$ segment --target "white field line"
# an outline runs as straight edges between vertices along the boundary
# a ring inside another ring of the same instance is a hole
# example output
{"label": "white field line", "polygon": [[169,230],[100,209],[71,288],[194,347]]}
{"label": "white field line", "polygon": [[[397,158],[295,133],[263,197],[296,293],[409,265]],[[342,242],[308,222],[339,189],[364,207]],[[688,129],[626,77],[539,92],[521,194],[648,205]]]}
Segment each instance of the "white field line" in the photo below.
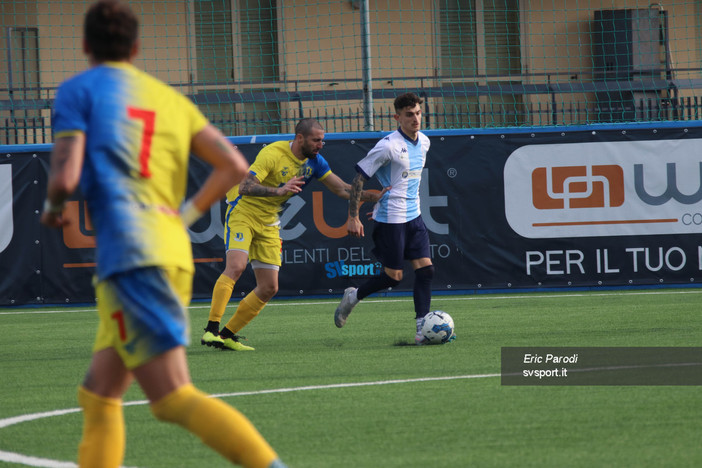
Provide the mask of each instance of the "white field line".
{"label": "white field line", "polygon": [[[369,382],[359,382],[284,388],[211,395],[220,398],[315,390],[409,383],[448,380],[498,377],[502,374],[479,374],[474,375],[435,377]],[[690,290],[688,291],[631,291],[596,293],[591,292],[559,294],[530,294],[524,295],[510,294],[501,296],[485,295],[456,297],[446,296],[436,296],[434,300],[449,301],[486,300],[498,299],[502,300],[582,297],[587,296],[656,295],[701,294],[702,290]],[[78,466],[74,463],[41,458],[0,450],[0,461],[37,467],[52,468],[74,468]],[[23,415],[4,419],[0,419],[0,429],[13,425],[34,420],[80,412],[80,407],[46,412]],[[72,309],[0,311],[0,315],[22,315],[68,313],[94,312],[94,308],[89,307],[84,309]],[[313,305],[324,304],[336,304],[339,300],[306,302],[285,301],[269,303],[268,307]],[[392,299],[385,298],[379,299],[364,300],[364,303],[405,302],[410,302],[412,298],[402,298]],[[123,406],[131,406],[148,404],[146,400],[125,402]],[[198,309],[209,308],[209,305],[193,305],[190,309]]]}
{"label": "white field line", "polygon": [[[548,299],[612,296],[639,296],[664,295],[702,294],[702,289],[694,290],[670,291],[626,291],[597,293],[593,292],[539,294],[541,293],[496,295],[486,294],[462,296],[458,297],[438,295],[432,297],[433,301],[449,302],[458,301],[503,300]],[[95,312],[94,306],[80,309],[74,309],[62,308],[53,310],[49,309],[44,310],[40,309],[16,310],[0,309],[0,315],[26,315]],[[266,307],[279,307],[338,304],[339,299],[321,300],[310,302],[288,301],[284,300],[269,302]],[[394,298],[364,299],[362,303],[412,302],[411,296],[404,298]],[[190,305],[188,309],[209,309],[209,304],[197,305]]]}
{"label": "white field line", "polygon": [[[453,380],[466,379],[475,379],[501,377],[501,373],[495,374],[481,374],[432,377],[364,382],[355,382],[282,388],[217,394],[210,396],[221,398],[296,392],[300,391],[323,390],[371,386]],[[75,463],[35,457],[12,452],[0,451],[0,461],[13,463],[36,467],[51,468],[73,468],[78,467]],[[0,420],[0,429],[25,422],[51,417],[81,412],[81,408],[71,408],[17,416]],[[699,366],[699,363],[682,363],[678,364],[667,364],[632,366],[617,366],[593,368],[587,368],[572,370],[576,372],[587,372],[607,370],[659,367],[692,366]],[[138,401],[125,402],[123,406],[133,406],[149,404],[147,400],[136,400]],[[505,374],[509,375],[521,375],[519,374]]]}
{"label": "white field line", "polygon": [[[241,392],[213,394],[212,397],[224,398],[279,393],[288,393],[300,391],[320,390],[397,384],[465,379],[476,379],[494,377],[499,377],[501,374],[478,374],[474,375],[448,376],[379,381],[369,382],[356,382],[283,388]],[[35,457],[17,453],[0,450],[0,461],[36,467],[51,468],[73,468],[77,467],[76,463]],[[17,416],[0,420],[0,429],[22,423],[50,417],[58,416],[80,412],[80,408],[65,409]],[[149,404],[147,400],[124,402],[124,406],[132,406]]]}

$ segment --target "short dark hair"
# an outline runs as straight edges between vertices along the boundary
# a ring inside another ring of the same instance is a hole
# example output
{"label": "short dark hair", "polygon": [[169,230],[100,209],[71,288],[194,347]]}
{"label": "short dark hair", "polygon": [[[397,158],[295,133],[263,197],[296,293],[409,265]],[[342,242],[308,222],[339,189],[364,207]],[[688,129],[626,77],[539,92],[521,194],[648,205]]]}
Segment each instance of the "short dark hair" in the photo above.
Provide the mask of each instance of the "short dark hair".
{"label": "short dark hair", "polygon": [[394,101],[394,107],[396,112],[399,113],[403,108],[408,107],[413,107],[418,104],[422,105],[423,101],[416,93],[410,92],[397,96]]}
{"label": "short dark hair", "polygon": [[84,37],[93,58],[99,61],[112,60],[117,61],[124,60],[129,58],[134,44],[137,40],[139,23],[137,17],[129,6],[117,0],[100,0],[92,5],[86,13],[84,23]]}
{"label": "short dark hair", "polygon": [[322,126],[316,119],[310,118],[304,118],[298,122],[295,128],[295,134],[300,134],[304,136],[308,136],[311,132],[314,127],[323,131],[324,130]]}

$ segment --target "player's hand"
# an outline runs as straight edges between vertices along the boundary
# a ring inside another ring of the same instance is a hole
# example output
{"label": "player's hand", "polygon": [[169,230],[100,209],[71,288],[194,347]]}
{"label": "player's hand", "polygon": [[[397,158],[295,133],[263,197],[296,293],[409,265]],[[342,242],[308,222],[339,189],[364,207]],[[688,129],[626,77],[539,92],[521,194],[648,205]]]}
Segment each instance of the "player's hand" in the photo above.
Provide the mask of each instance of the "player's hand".
{"label": "player's hand", "polygon": [[46,211],[41,214],[40,222],[48,227],[57,228],[67,225],[71,222],[64,218],[62,213],[54,213]]}
{"label": "player's hand", "polygon": [[296,194],[302,192],[302,187],[305,183],[303,176],[296,176],[287,181],[284,185],[278,188],[280,195],[286,195],[287,193],[291,193]]}
{"label": "player's hand", "polygon": [[364,230],[363,225],[358,217],[349,217],[347,224],[347,230],[348,234],[352,237],[364,237]]}
{"label": "player's hand", "polygon": [[372,203],[376,203],[377,202],[382,198],[385,193],[389,191],[392,187],[393,186],[383,187],[382,191],[370,190],[367,191],[369,199],[368,201]]}

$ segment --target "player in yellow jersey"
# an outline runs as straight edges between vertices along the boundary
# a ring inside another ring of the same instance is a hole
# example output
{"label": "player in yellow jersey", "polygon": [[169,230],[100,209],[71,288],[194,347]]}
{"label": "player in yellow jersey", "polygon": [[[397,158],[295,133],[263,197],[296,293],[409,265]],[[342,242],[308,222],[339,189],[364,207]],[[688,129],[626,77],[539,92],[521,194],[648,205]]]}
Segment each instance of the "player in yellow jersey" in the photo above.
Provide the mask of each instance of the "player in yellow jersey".
{"label": "player in yellow jersey", "polygon": [[[117,468],[123,461],[126,441],[122,397],[135,378],[149,400],[155,418],[182,426],[232,462],[253,468],[284,468],[273,450],[245,416],[220,400],[208,397],[192,385],[184,349],[190,339],[186,306],[191,298],[194,266],[186,226],[191,224],[234,184],[244,178],[249,167],[245,159],[185,96],[131,65],[138,48],[138,20],[130,8],[114,0],[103,0],[89,7],[84,24],[84,49],[92,67],[62,83],[55,98],[52,119],[54,138],[47,194],[41,221],[52,228],[64,225],[63,205],[79,185],[87,203],[97,238],[96,295],[100,320],[91,364],[77,395],[84,415],[83,435],[78,452],[78,465],[83,468]],[[179,209],[185,195],[190,150],[215,168],[198,192]]]}
{"label": "player in yellow jersey", "polygon": [[[320,123],[312,118],[303,119],[296,125],[294,139],[290,141],[279,141],[268,145],[259,152],[245,180],[227,193],[228,208],[226,213],[224,238],[226,253],[226,263],[224,271],[215,283],[208,321],[201,344],[236,351],[249,351],[255,348],[241,343],[239,333],[264,307],[278,291],[278,274],[281,264],[281,246],[279,214],[282,204],[299,192],[314,178],[320,180],[328,189],[341,198],[349,199],[351,187],[331,171],[327,162],[319,152],[323,148],[324,131]],[[256,281],[256,288],[240,301],[235,313],[220,332],[220,323],[236,282],[246,268],[250,260]],[[376,202],[389,188],[379,191],[363,191],[361,200]]]}

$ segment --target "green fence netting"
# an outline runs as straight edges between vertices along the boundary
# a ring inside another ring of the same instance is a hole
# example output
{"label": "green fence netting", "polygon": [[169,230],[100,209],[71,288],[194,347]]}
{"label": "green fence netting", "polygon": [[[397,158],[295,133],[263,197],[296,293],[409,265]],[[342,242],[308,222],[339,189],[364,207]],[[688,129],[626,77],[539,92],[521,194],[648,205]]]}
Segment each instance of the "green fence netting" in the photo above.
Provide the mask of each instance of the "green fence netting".
{"label": "green fence netting", "polygon": [[[135,64],[192,97],[210,119],[230,135],[290,133],[300,117],[316,117],[329,132],[394,129],[392,97],[411,90],[425,97],[425,128],[438,129],[529,126],[576,125],[609,122],[672,121],[699,119],[702,95],[702,2],[695,0],[660,2],[625,0],[340,0],[336,1],[234,0],[129,1],[141,20],[141,54]],[[59,82],[88,66],[81,50],[81,24],[88,1],[0,1],[0,52],[6,56],[0,71],[0,144],[50,143],[51,103]]]}

